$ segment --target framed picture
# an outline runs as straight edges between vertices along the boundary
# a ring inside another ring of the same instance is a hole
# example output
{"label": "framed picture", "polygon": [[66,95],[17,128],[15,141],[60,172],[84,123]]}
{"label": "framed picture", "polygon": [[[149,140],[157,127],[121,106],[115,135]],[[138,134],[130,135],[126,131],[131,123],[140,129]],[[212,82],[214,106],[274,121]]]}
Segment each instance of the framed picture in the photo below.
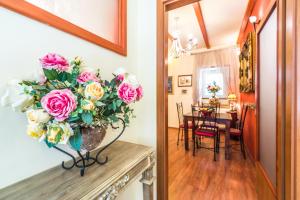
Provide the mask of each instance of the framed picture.
{"label": "framed picture", "polygon": [[241,50],[241,53],[239,57],[240,64],[239,73],[240,85],[239,83],[240,92],[248,93],[249,92],[253,92],[255,91],[255,87],[254,82],[255,82],[254,75],[255,77],[254,69],[255,41],[255,34],[252,32],[250,32],[247,37],[247,39]]}
{"label": "framed picture", "polygon": [[168,76],[168,94],[174,94],[173,79],[173,77],[172,76]]}
{"label": "framed picture", "polygon": [[179,75],[178,78],[178,87],[191,87],[192,85],[192,75]]}
{"label": "framed picture", "polygon": [[126,26],[127,22],[127,0],[96,0],[87,2],[78,0],[14,0],[0,0],[0,7],[4,7],[51,26],[81,38],[95,44],[125,56],[127,55],[127,30]]}

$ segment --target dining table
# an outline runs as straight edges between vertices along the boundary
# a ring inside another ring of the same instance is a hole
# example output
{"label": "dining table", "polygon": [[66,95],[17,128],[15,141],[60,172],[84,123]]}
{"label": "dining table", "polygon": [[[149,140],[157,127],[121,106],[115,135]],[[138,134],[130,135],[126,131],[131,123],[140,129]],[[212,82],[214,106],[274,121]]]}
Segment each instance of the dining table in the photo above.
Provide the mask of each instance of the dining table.
{"label": "dining table", "polygon": [[[225,158],[226,160],[230,160],[231,154],[230,135],[230,129],[231,125],[232,117],[230,113],[218,113],[216,118],[216,122],[219,124],[224,124],[225,126]],[[187,113],[186,112],[183,116],[184,124],[184,138],[185,150],[188,151],[189,149],[189,140],[188,127],[188,123],[192,121],[193,119],[193,113],[191,112]],[[194,114],[199,120],[201,120],[201,116],[197,114],[196,115]]]}

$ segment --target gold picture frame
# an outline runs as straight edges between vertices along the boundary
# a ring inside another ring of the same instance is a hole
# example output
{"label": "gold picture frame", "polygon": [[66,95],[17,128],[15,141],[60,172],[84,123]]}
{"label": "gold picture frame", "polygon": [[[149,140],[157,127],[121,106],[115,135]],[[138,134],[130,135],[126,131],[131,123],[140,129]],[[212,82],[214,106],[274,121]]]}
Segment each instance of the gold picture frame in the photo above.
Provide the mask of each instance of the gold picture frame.
{"label": "gold picture frame", "polygon": [[255,72],[254,65],[255,45],[255,34],[254,32],[250,32],[247,37],[247,39],[242,48],[241,51],[239,58],[240,65],[239,72],[239,78],[240,82],[239,84],[240,92],[248,93],[256,91],[255,90]]}

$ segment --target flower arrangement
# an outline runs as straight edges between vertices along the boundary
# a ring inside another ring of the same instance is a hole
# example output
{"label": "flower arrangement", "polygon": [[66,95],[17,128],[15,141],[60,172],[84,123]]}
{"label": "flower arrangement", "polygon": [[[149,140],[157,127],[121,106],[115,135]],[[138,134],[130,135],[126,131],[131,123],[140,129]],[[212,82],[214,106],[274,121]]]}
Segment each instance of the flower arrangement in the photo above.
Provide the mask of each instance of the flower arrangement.
{"label": "flower arrangement", "polygon": [[221,90],[221,87],[217,85],[215,81],[213,81],[212,84],[208,85],[207,89],[209,93],[213,94],[212,95],[209,99],[209,104],[211,105],[215,105],[219,103],[219,99],[216,97],[216,93]]}
{"label": "flower arrangement", "polygon": [[212,84],[208,85],[207,88],[208,92],[214,94],[214,95],[219,91],[221,90],[221,87],[217,85],[215,81],[213,81]]}
{"label": "flower arrangement", "polygon": [[83,66],[83,61],[78,57],[69,63],[65,58],[57,54],[49,53],[39,60],[40,61],[43,73],[38,80],[25,80],[18,82],[18,101],[12,101],[11,92],[8,90],[1,100],[3,105],[10,105],[16,110],[25,111],[28,121],[27,134],[30,136],[46,143],[50,148],[59,144],[68,144],[75,150],[81,150],[83,142],[82,128],[90,128],[101,127],[105,129],[107,125],[116,122],[121,117],[127,126],[131,117],[134,117],[133,110],[130,105],[143,97],[143,90],[141,86],[137,81],[134,75],[129,74],[122,70],[118,70],[114,75],[113,79],[109,81],[102,79],[98,70],[95,72]]}

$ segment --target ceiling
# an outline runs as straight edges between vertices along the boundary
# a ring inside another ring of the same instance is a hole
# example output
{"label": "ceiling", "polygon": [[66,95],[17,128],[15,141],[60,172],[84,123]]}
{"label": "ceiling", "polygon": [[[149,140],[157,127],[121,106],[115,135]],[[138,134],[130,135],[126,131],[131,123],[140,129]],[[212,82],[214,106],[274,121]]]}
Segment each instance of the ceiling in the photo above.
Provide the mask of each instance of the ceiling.
{"label": "ceiling", "polygon": [[[201,0],[200,4],[209,42],[211,48],[236,44],[239,32],[246,9],[249,0]],[[192,4],[173,10],[169,12],[169,32],[172,36],[176,30],[179,30],[181,42],[184,48],[190,34],[198,39],[199,43],[199,48],[206,48],[205,43],[195,13],[194,9]],[[175,18],[178,17],[177,26]]]}

